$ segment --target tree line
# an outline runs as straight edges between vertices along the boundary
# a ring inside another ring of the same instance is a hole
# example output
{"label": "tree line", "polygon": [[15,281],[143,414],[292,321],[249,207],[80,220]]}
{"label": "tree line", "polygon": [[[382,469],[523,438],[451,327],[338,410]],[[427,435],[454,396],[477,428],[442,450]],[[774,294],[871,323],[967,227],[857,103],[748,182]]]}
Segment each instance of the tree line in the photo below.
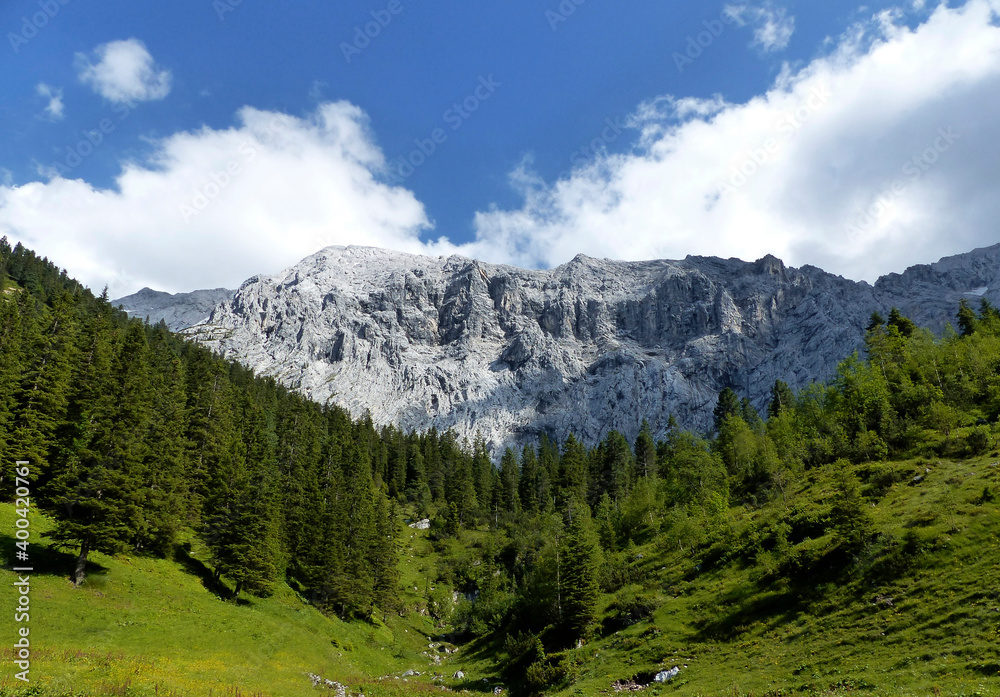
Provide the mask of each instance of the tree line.
{"label": "tree line", "polygon": [[[57,522],[51,537],[76,551],[75,582],[83,582],[89,553],[133,551],[159,555],[177,554],[178,542],[193,532],[208,550],[211,575],[239,593],[266,594],[285,580],[324,611],[362,619],[401,610],[398,565],[402,514],[432,518],[431,536],[443,559],[427,587],[429,612],[467,636],[511,636],[503,649],[512,670],[534,685],[547,685],[558,671],[548,652],[587,638],[599,629],[602,594],[615,594],[613,609],[625,624],[651,611],[647,601],[628,590],[640,573],[635,548],[652,540],[685,551],[710,544],[731,509],[780,502],[809,469],[838,467],[838,496],[831,520],[845,549],[864,543],[868,522],[852,465],[916,453],[956,456],[982,453],[992,445],[988,424],[1000,417],[1000,313],[984,299],[976,310],[963,301],[957,316],[957,328],[937,338],[894,310],[886,318],[874,313],[866,330],[865,351],[841,362],[833,379],[796,391],[777,381],[764,414],[728,387],[719,395],[712,432],[701,435],[681,429],[673,419],[657,432],[644,421],[632,443],[614,430],[591,448],[569,435],[561,444],[545,437],[493,459],[482,441],[462,442],[451,432],[407,432],[313,402],[166,330],[129,317],[20,245],[13,247],[0,240],[0,458],[31,460],[37,501]],[[778,528],[768,539],[779,562],[790,546]],[[5,473],[0,488],[9,497],[13,482]]]}

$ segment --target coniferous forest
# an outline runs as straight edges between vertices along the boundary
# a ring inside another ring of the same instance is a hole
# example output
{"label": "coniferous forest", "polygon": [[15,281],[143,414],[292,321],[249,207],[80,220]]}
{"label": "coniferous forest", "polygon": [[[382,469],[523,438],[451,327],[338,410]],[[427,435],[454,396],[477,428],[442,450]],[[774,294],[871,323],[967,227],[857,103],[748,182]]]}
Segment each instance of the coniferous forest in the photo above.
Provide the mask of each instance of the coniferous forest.
{"label": "coniferous forest", "polygon": [[[547,439],[491,457],[482,442],[459,442],[452,433],[406,433],[312,402],[166,330],[131,318],[22,246],[11,248],[4,238],[0,253],[0,459],[31,461],[33,496],[54,523],[47,536],[76,559],[65,575],[77,585],[86,583],[90,554],[172,557],[185,553],[180,541],[194,535],[209,553],[207,563],[221,601],[268,596],[285,583],[324,613],[349,621],[375,623],[416,610],[402,598],[400,569],[406,555],[404,520],[428,518],[436,562],[421,608],[450,639],[488,649],[498,677],[518,694],[539,694],[571,685],[578,667],[571,651],[650,618],[663,603],[663,582],[643,559],[651,547],[687,560],[689,569],[756,567],[769,584],[798,592],[819,577],[871,586],[902,576],[934,542],[914,526],[904,536],[888,532],[872,512],[889,490],[912,481],[913,468],[892,463],[978,457],[994,450],[1000,406],[1000,312],[985,302],[956,307],[955,330],[937,338],[897,312],[870,318],[865,352],[843,361],[834,380],[795,392],[778,381],[765,414],[730,388],[720,393],[711,434],[693,434],[672,423],[658,434],[645,422],[634,443],[614,431],[592,448],[570,436],[560,444]],[[830,490],[813,499],[803,492],[821,473]],[[0,485],[5,502],[13,499],[13,479],[5,473]],[[983,487],[980,503],[994,501],[992,486]],[[725,634],[712,615],[701,622]]]}

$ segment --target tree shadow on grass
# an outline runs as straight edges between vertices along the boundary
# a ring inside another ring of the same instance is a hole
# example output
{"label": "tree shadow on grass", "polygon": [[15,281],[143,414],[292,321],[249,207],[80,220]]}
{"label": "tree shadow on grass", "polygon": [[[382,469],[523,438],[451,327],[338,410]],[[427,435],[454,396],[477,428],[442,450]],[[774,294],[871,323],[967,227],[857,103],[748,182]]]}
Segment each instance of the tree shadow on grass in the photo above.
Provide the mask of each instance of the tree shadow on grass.
{"label": "tree shadow on grass", "polygon": [[[174,553],[174,558],[184,569],[188,573],[199,578],[206,590],[223,599],[231,600],[232,592],[224,583],[215,580],[213,570],[201,560],[194,557],[186,545],[176,545]],[[239,604],[251,604],[246,601],[240,601]]]}
{"label": "tree shadow on grass", "polygon": [[[27,551],[28,561],[19,561],[15,555],[19,550],[15,547],[16,539],[9,535],[0,535],[0,549],[3,555],[2,559],[4,568],[11,569],[15,567],[29,567],[33,569],[32,574],[37,575],[49,575],[70,578],[75,566],[77,554],[34,542],[30,542]],[[107,574],[109,569],[101,564],[88,559],[87,568],[88,574]]]}
{"label": "tree shadow on grass", "polygon": [[792,589],[779,592],[768,592],[760,588],[754,593],[748,593],[745,588],[729,594],[721,600],[721,604],[731,606],[730,610],[713,619],[706,621],[699,627],[698,638],[702,641],[725,639],[730,639],[746,631],[751,625],[758,624],[771,628],[791,622],[803,611],[805,604],[800,594]]}

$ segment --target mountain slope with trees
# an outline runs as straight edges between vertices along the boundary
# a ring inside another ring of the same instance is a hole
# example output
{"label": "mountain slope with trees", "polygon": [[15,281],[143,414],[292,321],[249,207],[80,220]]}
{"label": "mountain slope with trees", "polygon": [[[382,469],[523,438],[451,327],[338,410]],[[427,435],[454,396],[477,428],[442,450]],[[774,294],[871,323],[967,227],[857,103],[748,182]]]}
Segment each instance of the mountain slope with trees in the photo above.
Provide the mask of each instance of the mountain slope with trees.
{"label": "mountain slope with trees", "polygon": [[[130,319],[27,250],[0,243],[0,449],[5,460],[30,459],[35,502],[48,516],[45,545],[69,581],[51,585],[51,602],[80,603],[95,572],[125,573],[119,561],[137,557],[161,575],[175,562],[202,575],[203,593],[218,602],[263,608],[273,598],[305,604],[348,627],[367,628],[371,650],[393,650],[399,628],[419,630],[431,645],[458,646],[415,679],[425,685],[436,672],[448,689],[504,687],[519,695],[609,691],[614,683],[653,691],[760,693],[994,694],[998,686],[998,537],[996,424],[1000,413],[1000,313],[987,301],[955,307],[958,330],[935,336],[896,310],[871,316],[863,330],[865,352],[841,362],[834,380],[795,391],[775,381],[765,414],[731,388],[719,393],[709,433],[682,431],[672,419],[659,439],[645,423],[633,440],[613,430],[589,448],[571,433],[561,444],[545,439],[503,452],[496,466],[483,441],[461,442],[453,432],[405,432],[314,403],[157,326]],[[151,622],[170,629],[181,617],[173,607]],[[427,517],[431,528],[413,532],[400,522]],[[677,666],[672,684],[652,684],[654,675]],[[5,500],[12,500],[13,481],[6,471],[0,485]],[[107,694],[99,680],[88,680],[88,694]],[[80,622],[67,612],[58,622]]]}

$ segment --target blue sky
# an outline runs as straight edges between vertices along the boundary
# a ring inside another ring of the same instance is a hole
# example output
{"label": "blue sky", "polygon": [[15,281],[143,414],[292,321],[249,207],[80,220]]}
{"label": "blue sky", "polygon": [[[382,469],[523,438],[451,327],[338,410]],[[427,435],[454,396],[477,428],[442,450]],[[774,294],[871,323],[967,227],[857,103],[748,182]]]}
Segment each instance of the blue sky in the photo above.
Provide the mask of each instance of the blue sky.
{"label": "blue sky", "polygon": [[[109,284],[116,295],[147,285],[173,291],[237,283],[254,273],[272,273],[327,244],[370,244],[432,254],[460,253],[493,261],[543,267],[562,263],[578,252],[618,258],[704,254],[750,257],[772,252],[797,265],[812,263],[855,278],[867,278],[997,240],[990,188],[999,178],[994,121],[1000,57],[994,0],[941,5],[881,2],[728,2],[567,0],[540,2],[381,0],[348,3],[185,0],[161,3],[13,0],[0,7],[0,231],[37,249],[94,286]],[[902,172],[912,156],[920,176]]]}

